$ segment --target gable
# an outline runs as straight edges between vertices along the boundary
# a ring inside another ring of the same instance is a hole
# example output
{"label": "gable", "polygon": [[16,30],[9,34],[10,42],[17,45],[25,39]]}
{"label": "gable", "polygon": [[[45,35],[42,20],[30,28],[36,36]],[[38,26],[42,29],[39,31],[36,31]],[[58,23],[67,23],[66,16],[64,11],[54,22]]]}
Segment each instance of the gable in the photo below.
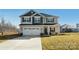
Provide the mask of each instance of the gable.
{"label": "gable", "polygon": [[39,13],[36,13],[31,16],[38,16],[45,17],[45,16]]}
{"label": "gable", "polygon": [[30,10],[30,11],[20,16],[20,17],[25,16],[38,16],[49,17],[57,17],[58,19],[58,16],[51,15],[42,13],[38,13],[32,10]]}
{"label": "gable", "polygon": [[40,16],[42,15],[36,14],[33,16]]}
{"label": "gable", "polygon": [[37,12],[35,12],[32,10],[30,10],[30,11],[20,16],[30,16],[36,13]]}

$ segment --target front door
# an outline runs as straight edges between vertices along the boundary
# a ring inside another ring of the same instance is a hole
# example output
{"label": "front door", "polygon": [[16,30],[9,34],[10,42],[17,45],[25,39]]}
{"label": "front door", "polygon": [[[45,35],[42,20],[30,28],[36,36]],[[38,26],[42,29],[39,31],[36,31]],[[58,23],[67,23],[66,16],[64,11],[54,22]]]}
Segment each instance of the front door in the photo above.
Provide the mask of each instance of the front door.
{"label": "front door", "polygon": [[44,28],[44,32],[47,36],[48,33],[47,28]]}

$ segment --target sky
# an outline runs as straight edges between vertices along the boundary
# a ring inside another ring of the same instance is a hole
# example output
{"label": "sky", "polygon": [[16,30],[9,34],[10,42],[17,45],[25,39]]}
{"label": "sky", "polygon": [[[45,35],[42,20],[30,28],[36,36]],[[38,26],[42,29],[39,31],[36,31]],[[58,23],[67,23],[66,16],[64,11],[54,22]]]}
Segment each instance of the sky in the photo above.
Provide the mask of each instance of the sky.
{"label": "sky", "polygon": [[[39,13],[45,13],[51,15],[59,16],[58,21],[60,25],[67,24],[74,26],[78,23],[79,23],[79,9],[35,9],[33,10]],[[2,17],[4,18],[5,22],[7,22],[11,23],[16,26],[18,27],[20,23],[20,21],[21,21],[19,16],[23,14],[28,12],[30,9],[0,9],[0,21]]]}

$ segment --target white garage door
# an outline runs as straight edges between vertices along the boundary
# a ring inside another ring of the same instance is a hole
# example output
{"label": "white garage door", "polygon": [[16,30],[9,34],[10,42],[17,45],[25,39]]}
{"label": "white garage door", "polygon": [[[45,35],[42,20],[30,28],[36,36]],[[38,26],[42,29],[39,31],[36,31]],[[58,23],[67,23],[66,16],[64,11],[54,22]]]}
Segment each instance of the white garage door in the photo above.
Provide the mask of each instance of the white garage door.
{"label": "white garage door", "polygon": [[23,35],[40,35],[41,31],[41,29],[39,28],[24,28],[23,33]]}

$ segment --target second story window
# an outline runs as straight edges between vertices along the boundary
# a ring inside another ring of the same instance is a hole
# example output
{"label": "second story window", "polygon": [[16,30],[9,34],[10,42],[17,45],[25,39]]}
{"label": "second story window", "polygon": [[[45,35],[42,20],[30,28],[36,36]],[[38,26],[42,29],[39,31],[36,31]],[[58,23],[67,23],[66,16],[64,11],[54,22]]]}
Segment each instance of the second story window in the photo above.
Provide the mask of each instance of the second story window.
{"label": "second story window", "polygon": [[26,22],[27,21],[23,18],[22,17],[22,22]]}
{"label": "second story window", "polygon": [[34,23],[40,23],[41,19],[40,21],[40,17],[34,17]]}
{"label": "second story window", "polygon": [[29,17],[25,17],[27,18],[22,18],[22,22],[31,22],[31,18]]}
{"label": "second story window", "polygon": [[25,22],[31,22],[31,18],[30,17],[27,17],[23,19],[27,21]]}
{"label": "second story window", "polygon": [[54,18],[46,18],[46,22],[54,22]]}

